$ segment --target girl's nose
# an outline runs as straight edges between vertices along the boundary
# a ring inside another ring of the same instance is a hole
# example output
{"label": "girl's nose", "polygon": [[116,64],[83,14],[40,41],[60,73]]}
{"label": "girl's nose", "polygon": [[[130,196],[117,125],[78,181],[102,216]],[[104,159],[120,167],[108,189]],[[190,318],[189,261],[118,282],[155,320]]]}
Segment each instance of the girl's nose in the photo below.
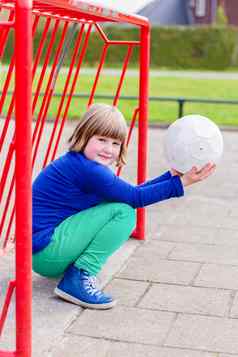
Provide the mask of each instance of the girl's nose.
{"label": "girl's nose", "polygon": [[113,153],[112,152],[113,147],[111,143],[107,143],[107,146],[106,144],[104,148],[105,152],[109,153]]}

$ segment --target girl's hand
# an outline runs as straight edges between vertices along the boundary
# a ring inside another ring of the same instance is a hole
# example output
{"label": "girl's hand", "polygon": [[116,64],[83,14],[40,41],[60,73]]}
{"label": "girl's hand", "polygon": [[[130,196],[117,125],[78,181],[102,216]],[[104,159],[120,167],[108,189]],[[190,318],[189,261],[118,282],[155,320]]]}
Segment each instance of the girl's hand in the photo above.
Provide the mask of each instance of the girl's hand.
{"label": "girl's hand", "polygon": [[172,168],[170,170],[172,176],[180,176],[180,177],[184,175],[180,172]]}
{"label": "girl's hand", "polygon": [[207,164],[199,170],[195,167],[192,168],[192,169],[181,176],[181,180],[183,184],[183,186],[188,186],[201,181],[205,179],[211,175],[212,174],[213,174],[216,168],[216,165],[212,163],[209,163]]}

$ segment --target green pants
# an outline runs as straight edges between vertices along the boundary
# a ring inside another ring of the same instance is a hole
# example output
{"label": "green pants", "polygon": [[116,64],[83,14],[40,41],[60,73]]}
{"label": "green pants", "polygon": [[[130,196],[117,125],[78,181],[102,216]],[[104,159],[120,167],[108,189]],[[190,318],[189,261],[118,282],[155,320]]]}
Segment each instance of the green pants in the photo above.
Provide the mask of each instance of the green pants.
{"label": "green pants", "polygon": [[96,275],[101,269],[109,257],[129,238],[130,234],[135,226],[135,210],[127,204],[119,203],[104,203],[97,206],[90,208],[71,216],[61,223],[55,230],[51,241],[49,245],[41,251],[33,255],[33,270],[41,275],[49,277],[57,277],[63,274],[69,265],[73,263],[77,268],[86,270],[92,275]]}

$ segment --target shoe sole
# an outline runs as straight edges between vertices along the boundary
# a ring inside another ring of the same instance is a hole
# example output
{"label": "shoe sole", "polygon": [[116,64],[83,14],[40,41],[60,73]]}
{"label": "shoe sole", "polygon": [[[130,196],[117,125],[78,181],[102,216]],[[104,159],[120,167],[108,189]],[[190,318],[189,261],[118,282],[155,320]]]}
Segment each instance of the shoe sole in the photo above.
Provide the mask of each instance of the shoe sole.
{"label": "shoe sole", "polygon": [[113,302],[102,304],[95,304],[87,303],[68,294],[64,292],[56,287],[54,291],[55,294],[64,300],[65,300],[74,304],[87,308],[96,309],[100,309],[104,310],[112,308],[117,304],[117,301],[115,300],[111,301]]}

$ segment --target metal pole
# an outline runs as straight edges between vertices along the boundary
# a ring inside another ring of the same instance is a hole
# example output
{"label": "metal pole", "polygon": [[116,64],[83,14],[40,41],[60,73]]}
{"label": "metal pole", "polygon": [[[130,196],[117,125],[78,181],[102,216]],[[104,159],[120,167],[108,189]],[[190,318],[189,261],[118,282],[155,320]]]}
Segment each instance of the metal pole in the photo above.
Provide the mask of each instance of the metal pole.
{"label": "metal pole", "polygon": [[183,115],[183,111],[185,100],[186,99],[178,99],[179,109],[178,114],[178,118],[181,118]]}
{"label": "metal pole", "polygon": [[[141,26],[141,40],[140,63],[140,77],[139,100],[139,111],[138,134],[138,174],[137,178],[139,183],[143,183],[146,179],[147,173],[147,149],[148,115],[148,105],[149,83],[149,73],[150,51],[150,28],[148,23],[148,26]],[[140,208],[137,212],[137,227],[135,235],[137,239],[145,239],[145,209]]]}
{"label": "metal pole", "polygon": [[32,323],[32,313],[31,309],[32,293],[32,278],[31,274],[32,264],[32,248],[31,244],[32,226],[32,205],[31,182],[31,132],[32,110],[31,106],[32,80],[32,5],[31,0],[18,0],[16,3],[16,25],[15,29],[16,41],[16,120],[16,357],[31,357]]}

